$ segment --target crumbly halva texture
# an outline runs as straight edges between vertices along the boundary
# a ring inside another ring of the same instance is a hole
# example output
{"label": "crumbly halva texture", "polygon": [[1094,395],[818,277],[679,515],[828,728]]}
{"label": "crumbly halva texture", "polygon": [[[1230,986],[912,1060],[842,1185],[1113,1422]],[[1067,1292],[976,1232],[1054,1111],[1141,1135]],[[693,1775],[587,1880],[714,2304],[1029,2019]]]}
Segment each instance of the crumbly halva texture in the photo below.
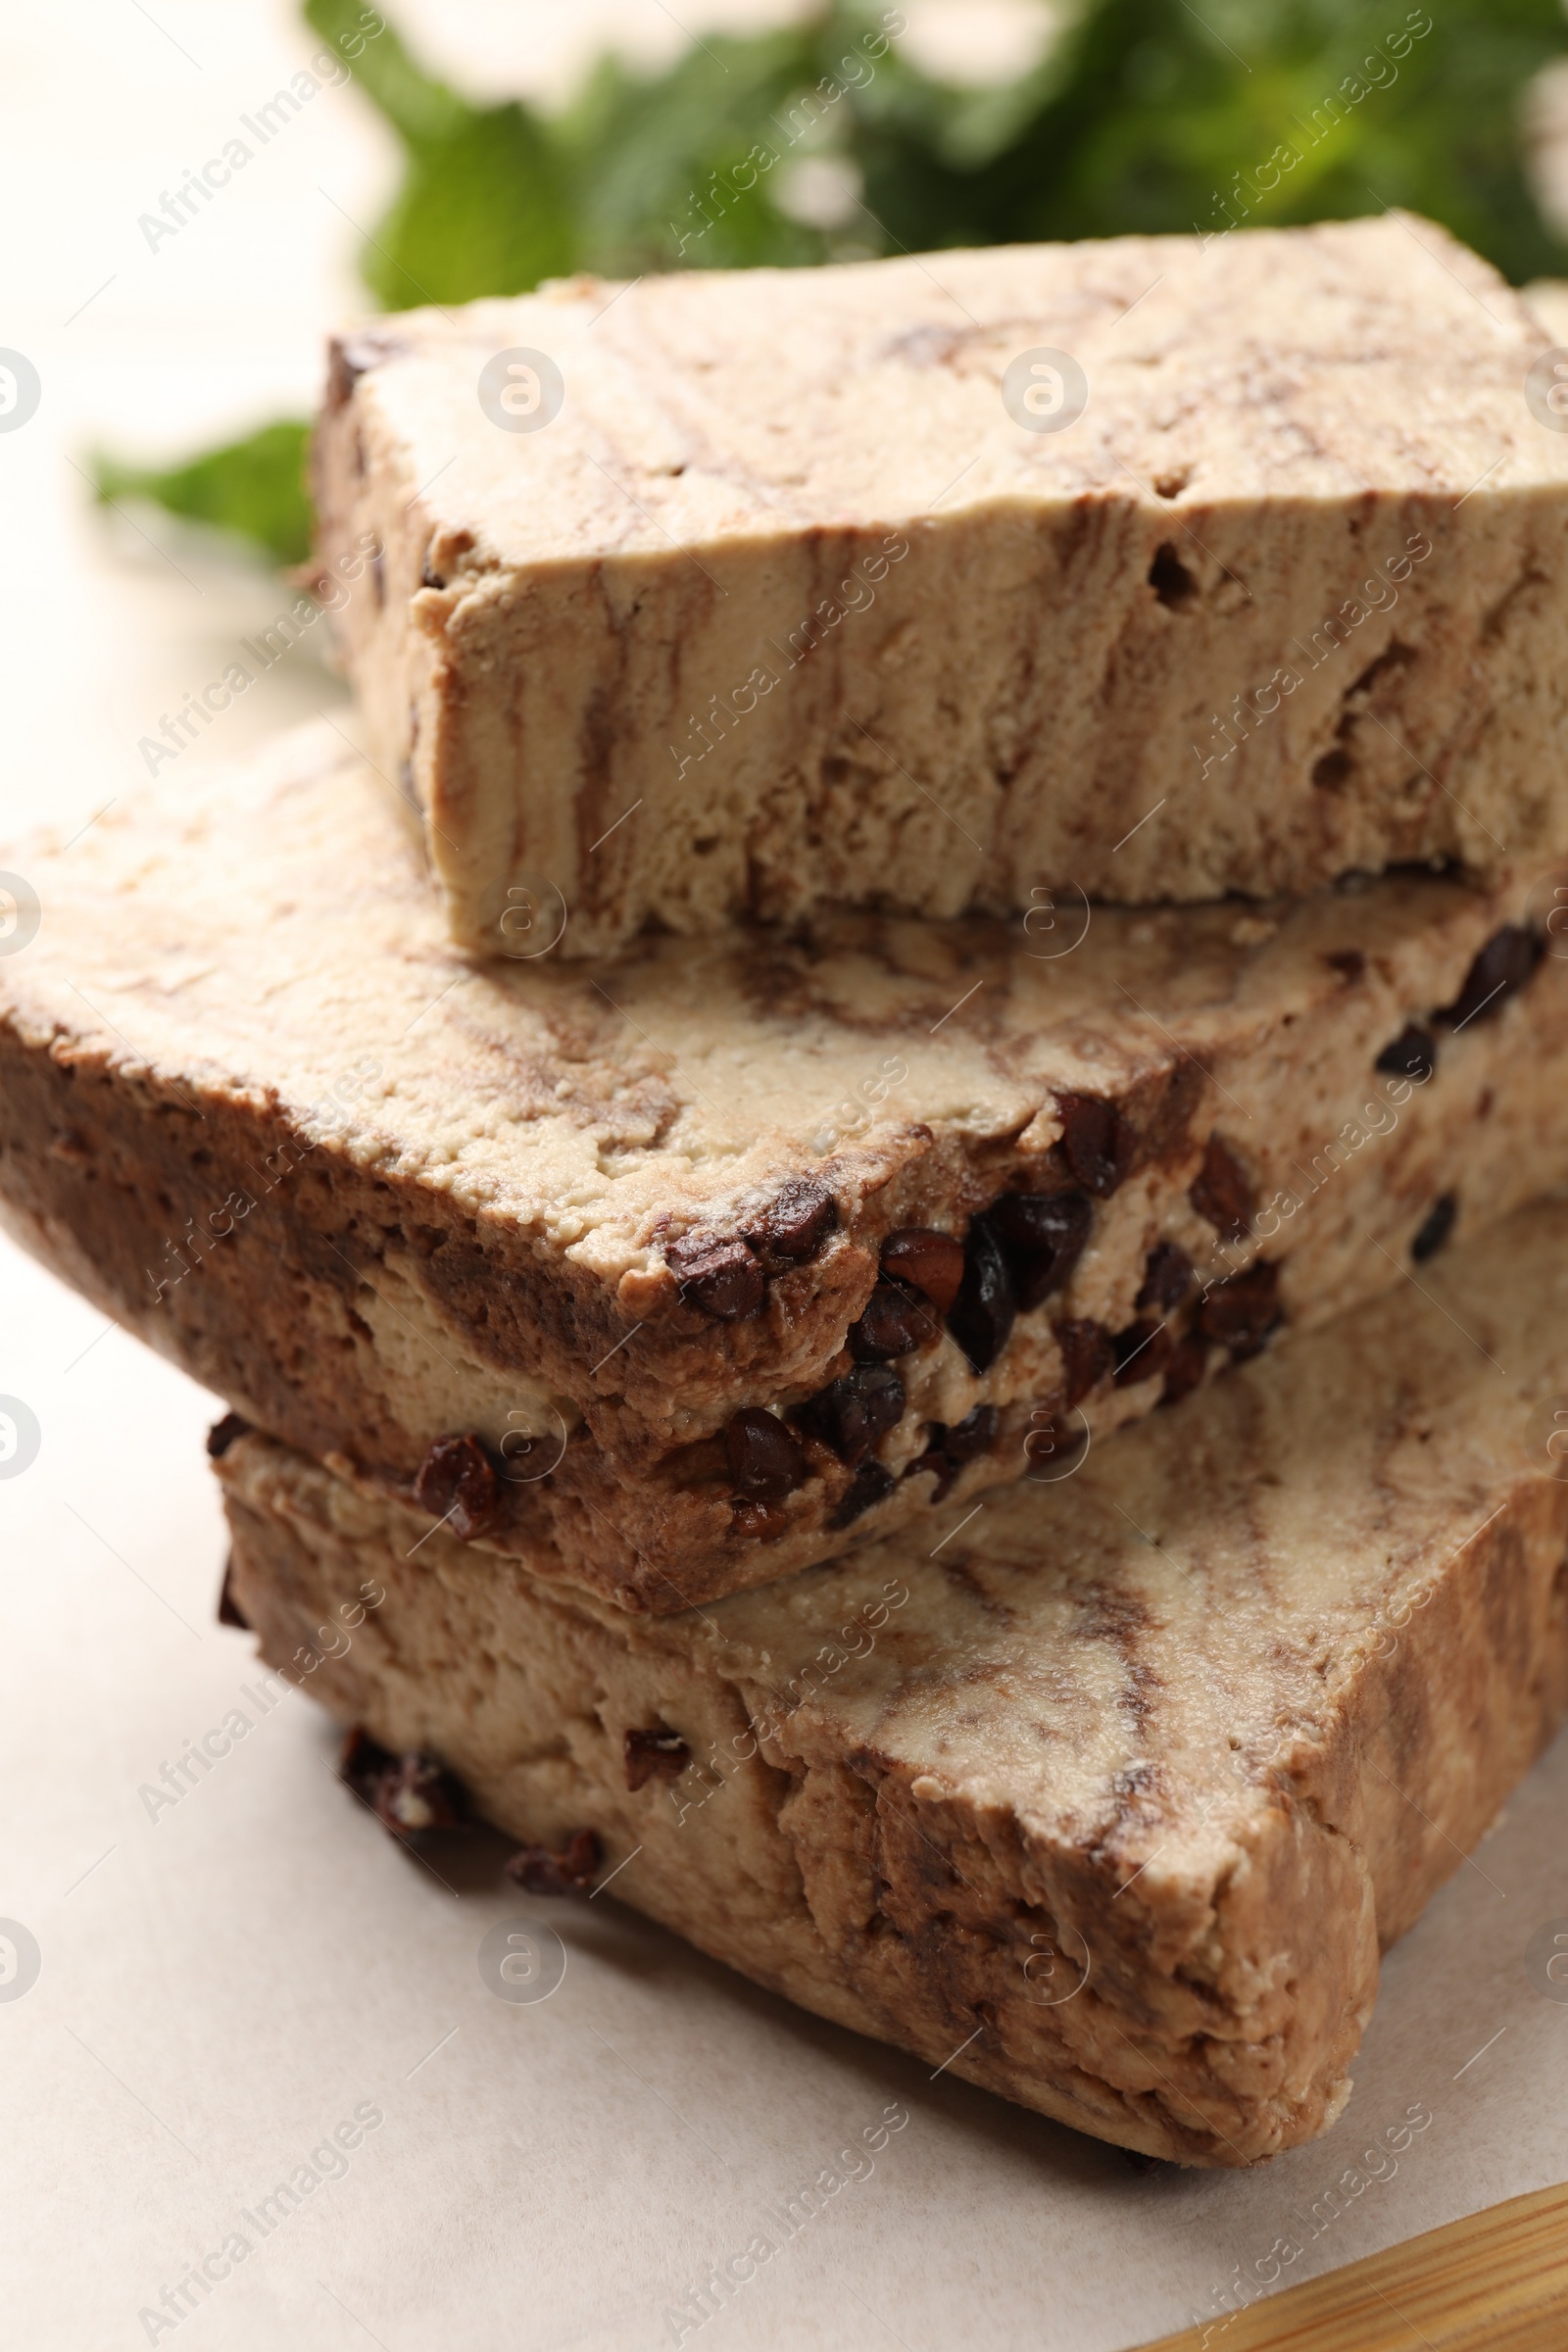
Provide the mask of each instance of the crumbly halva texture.
{"label": "crumbly halva texture", "polygon": [[1551,875],[1483,895],[1433,877],[1391,877],[1291,906],[1125,911],[1061,905],[1046,923],[839,918],[799,934],[654,940],[591,972],[544,959],[475,968],[452,947],[386,785],[327,729],[312,729],[227,778],[186,776],[114,808],[71,849],[7,852],[45,908],[38,937],[0,964],[0,1205],[23,1243],[257,1424],[349,1476],[395,1489],[466,1539],[659,1611],[774,1577],[1028,1470],[1059,1473],[1084,1443],[1184,1392],[1289,1324],[1320,1321],[1568,1175],[1568,984]]}
{"label": "crumbly halva texture", "polygon": [[1063,1483],[1001,1494],[938,1549],[898,1538],[679,1619],[639,1618],[465,1547],[407,1513],[260,1437],[240,1437],[219,1462],[233,1537],[232,1594],[275,1666],[318,1657],[316,1631],[364,1587],[386,1595],[305,1686],[417,1777],[450,1766],[478,1811],[525,1841],[513,1875],[533,1891],[602,1884],[770,1988],[1094,2134],[1187,2164],[1243,2165],[1311,2137],[1338,2115],[1376,1989],[1379,1950],[1405,1930],[1484,1831],[1568,1704],[1568,1492],[1552,1445],[1568,1414],[1568,1208],[1524,1213],[1400,1289],[1127,1433]]}
{"label": "crumbly halva texture", "polygon": [[457,940],[482,953],[564,914],[567,957],[614,950],[647,923],[710,933],[739,914],[790,921],[834,904],[939,916],[1029,906],[1038,888],[1127,903],[1303,893],[1346,871],[1438,858],[1491,878],[1503,858],[1568,851],[1568,805],[1557,785],[1568,741],[1568,441],[1528,406],[1525,382],[1551,337],[1495,272],[1431,223],[1395,214],[1302,228],[956,252],[808,270],[654,275],[622,288],[575,278],[525,297],[369,322],[334,343],[315,460],[323,564],[360,566],[368,533],[382,550],[334,621],[379,762],[420,811]]}

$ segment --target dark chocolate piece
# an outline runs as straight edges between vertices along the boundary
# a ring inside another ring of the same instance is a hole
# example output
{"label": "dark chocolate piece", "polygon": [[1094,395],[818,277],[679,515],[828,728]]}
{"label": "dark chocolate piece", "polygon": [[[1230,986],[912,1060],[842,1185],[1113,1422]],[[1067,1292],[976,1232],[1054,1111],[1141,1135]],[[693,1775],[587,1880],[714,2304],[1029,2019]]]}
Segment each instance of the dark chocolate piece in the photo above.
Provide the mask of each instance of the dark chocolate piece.
{"label": "dark chocolate piece", "polygon": [[906,1355],[941,1336],[941,1323],[930,1300],[899,1282],[880,1278],[862,1315],[848,1333],[848,1347],[858,1363],[882,1362]]}
{"label": "dark chocolate piece", "polygon": [[1189,1332],[1176,1345],[1167,1367],[1160,1402],[1164,1405],[1174,1404],[1200,1386],[1207,1374],[1208,1344],[1199,1332]]}
{"label": "dark chocolate piece", "polygon": [[[930,1498],[933,1504],[940,1502],[951,1489],[957,1475],[957,1467],[938,1446],[933,1444],[906,1466],[903,1476],[908,1478],[920,1473],[931,1473],[935,1480]],[[941,1424],[933,1424],[933,1429],[940,1430]]]}
{"label": "dark chocolate piece", "polygon": [[1111,1335],[1098,1322],[1088,1319],[1068,1319],[1052,1326],[1062,1357],[1064,1377],[1064,1404],[1070,1408],[1091,1392],[1114,1368],[1115,1354]]}
{"label": "dark chocolate piece", "polygon": [[393,1755],[361,1727],[352,1727],[345,1736],[339,1752],[338,1777],[363,1795],[368,1795],[381,1772],[393,1764]]}
{"label": "dark chocolate piece", "polygon": [[844,1461],[853,1465],[868,1453],[876,1442],[902,1419],[906,1403],[906,1391],[899,1375],[887,1366],[863,1366],[841,1377],[796,1410],[796,1417],[806,1429],[831,1446]]}
{"label": "dark chocolate piece", "polygon": [[1161,604],[1172,610],[1179,610],[1188,605],[1200,593],[1199,581],[1184,563],[1173,542],[1166,541],[1157,547],[1148,574],[1148,581]]}
{"label": "dark chocolate piece", "polygon": [[371,1807],[386,1830],[403,1839],[426,1830],[460,1826],[466,1810],[461,1786],[435,1756],[417,1750],[392,1755],[361,1728],[348,1733],[339,1759],[339,1777]]}
{"label": "dark chocolate piece", "polygon": [[735,1415],[725,1429],[725,1445],[731,1474],[742,1497],[763,1501],[779,1501],[802,1484],[809,1473],[806,1455],[796,1435],[783,1421],[761,1407],[745,1407]]}
{"label": "dark chocolate piece", "polygon": [[846,1528],[893,1491],[896,1482],[893,1473],[880,1461],[868,1458],[859,1465],[849,1487],[836,1508],[829,1523],[835,1530]]}
{"label": "dark chocolate piece", "polygon": [[523,1845],[505,1865],[506,1875],[528,1893],[551,1896],[590,1892],[603,1856],[599,1835],[586,1828],[572,1833],[560,1852],[540,1844]]}
{"label": "dark chocolate piece", "polygon": [[665,1259],[681,1286],[681,1298],[713,1320],[742,1320],[760,1309],[766,1290],[762,1266],[745,1240],[739,1238],[698,1233],[665,1245]]}
{"label": "dark chocolate piece", "polygon": [[1440,1196],[1409,1246],[1414,1262],[1421,1263],[1435,1255],[1448,1240],[1456,1220],[1458,1209],[1458,1197],[1451,1193]]}
{"label": "dark chocolate piece", "polygon": [[1279,1267],[1263,1259],[1212,1288],[1200,1303],[1197,1322],[1203,1336],[1229,1347],[1234,1361],[1242,1361],[1260,1350],[1282,1317],[1278,1301]]}
{"label": "dark chocolate piece", "polygon": [[995,1442],[1001,1419],[1000,1410],[992,1404],[976,1405],[961,1421],[952,1426],[936,1422],[927,1425],[927,1450],[906,1466],[905,1477],[923,1470],[933,1473],[937,1481],[931,1501],[940,1501],[953,1485],[961,1466],[985,1453]]}
{"label": "dark chocolate piece", "polygon": [[328,347],[327,406],[334,411],[342,407],[351,396],[360,377],[409,346],[405,338],[386,333],[363,329],[353,333],[331,338]]}
{"label": "dark chocolate piece", "polygon": [[781,1186],[755,1225],[746,1229],[745,1238],[766,1274],[776,1274],[812,1259],[839,1222],[835,1197],[809,1178],[792,1178]]}
{"label": "dark chocolate piece", "polygon": [[471,1432],[438,1439],[428,1448],[414,1485],[417,1504],[436,1518],[446,1520],[452,1533],[466,1543],[485,1533],[494,1519],[498,1498],[497,1474],[481,1440]]}
{"label": "dark chocolate piece", "polygon": [[1065,1287],[1078,1263],[1093,1225],[1094,1204],[1085,1193],[1068,1191],[1054,1195],[1004,1194],[985,1212],[988,1225],[1000,1241],[1008,1265],[1019,1308],[1026,1311],[1038,1306],[1054,1293]]}
{"label": "dark chocolate piece", "polygon": [[1327,952],[1323,960],[1348,983],[1359,981],[1364,975],[1366,959],[1364,953],[1359,948],[1343,951]]}
{"label": "dark chocolate piece", "polygon": [[926,1228],[904,1228],[890,1235],[881,1247],[881,1271],[919,1290],[945,1317],[957,1294],[964,1270],[963,1245],[956,1236]]}
{"label": "dark chocolate piece", "polygon": [[964,1247],[964,1276],[946,1322],[976,1375],[985,1372],[1000,1354],[1010,1334],[1016,1314],[1016,1299],[1004,1250],[987,1216],[973,1218]]}
{"label": "dark chocolate piece", "polygon": [[374,1801],[377,1817],[394,1836],[409,1837],[425,1830],[458,1826],[465,1816],[462,1788],[435,1757],[413,1750],[397,1759],[390,1771],[381,1776]]}
{"label": "dark chocolate piece", "polygon": [[1075,1181],[1100,1199],[1110,1198],[1131,1171],[1137,1151],[1137,1135],[1115,1103],[1103,1099],[1065,1093],[1056,1097],[1056,1106],[1063,1122],[1062,1151]]}
{"label": "dark chocolate piece", "polygon": [[1192,1261],[1179,1246],[1168,1241],[1159,1243],[1150,1251],[1146,1261],[1144,1281],[1135,1302],[1139,1314],[1158,1309],[1168,1311],[1179,1304],[1185,1296],[1194,1276]]}
{"label": "dark chocolate piece", "polygon": [[1171,1355],[1174,1344],[1167,1325],[1148,1318],[1141,1318],[1112,1337],[1111,1345],[1114,1352],[1114,1385],[1119,1387],[1136,1385],[1164,1371]]}
{"label": "dark chocolate piece", "polygon": [[767,1542],[776,1540],[786,1532],[789,1525],[788,1515],[779,1501],[738,1497],[733,1502],[733,1532],[743,1539]]}
{"label": "dark chocolate piece", "polygon": [[962,1464],[979,1457],[994,1444],[1000,1424],[1000,1411],[994,1404],[976,1405],[960,1422],[945,1428],[940,1442],[942,1449],[954,1463]]}
{"label": "dark chocolate piece", "polygon": [[1208,1139],[1201,1167],[1189,1190],[1189,1198],[1195,1209],[1226,1240],[1235,1243],[1249,1236],[1253,1201],[1249,1181],[1233,1152],[1214,1131]]}
{"label": "dark chocolate piece", "polygon": [[225,1565],[217,1615],[220,1625],[249,1632],[254,1630],[240,1612],[233,1596],[233,1556],[231,1551]]}
{"label": "dark chocolate piece", "polygon": [[1430,1032],[1414,1023],[1407,1025],[1395,1040],[1378,1054],[1374,1065],[1377,1071],[1425,1084],[1434,1075],[1437,1063],[1437,1044]]}
{"label": "dark chocolate piece", "polygon": [[627,1729],[623,1739],[623,1755],[626,1785],[629,1790],[636,1791],[655,1776],[672,1780],[680,1775],[691,1755],[690,1745],[681,1736],[661,1725],[645,1729]]}
{"label": "dark chocolate piece", "polygon": [[1476,1020],[1495,1018],[1509,998],[1532,978],[1544,951],[1544,942],[1526,926],[1504,925],[1488,941],[1473,961],[1456,1000],[1434,1016],[1458,1031]]}
{"label": "dark chocolate piece", "polygon": [[221,1457],[238,1439],[248,1433],[251,1425],[237,1413],[227,1412],[210,1429],[206,1441],[206,1448],[209,1458],[216,1460]]}

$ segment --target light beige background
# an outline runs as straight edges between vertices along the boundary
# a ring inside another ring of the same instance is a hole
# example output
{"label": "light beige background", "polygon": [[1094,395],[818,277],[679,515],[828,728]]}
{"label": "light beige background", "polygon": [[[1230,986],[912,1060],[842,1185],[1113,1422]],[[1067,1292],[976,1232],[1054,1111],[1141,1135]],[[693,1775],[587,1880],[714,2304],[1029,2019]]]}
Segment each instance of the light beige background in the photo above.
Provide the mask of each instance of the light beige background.
{"label": "light beige background", "polygon": [[[43,1426],[37,1462],[0,1485],[0,1918],[24,1922],[43,1949],[39,1982],[0,2010],[0,2300],[10,2343],[74,2352],[147,2342],[138,2315],[365,2099],[385,2111],[341,2180],[320,2189],[163,2342],[188,2346],[637,2352],[675,2340],[663,2312],[896,2099],[910,2119],[880,2157],[696,2334],[706,2352],[889,2345],[1112,2352],[1209,2309],[1385,2128],[1413,2108],[1431,2116],[1392,2178],[1361,2190],[1285,2276],[1335,2265],[1495,2199],[1568,2177],[1568,2010],[1532,1990],[1521,1956],[1540,1924],[1568,1914],[1568,1748],[1560,1744],[1393,1960],[1348,2118],[1328,2140],[1249,2178],[1153,2172],[772,2002],[613,1904],[543,1906],[490,1890],[493,1857],[457,1892],[386,1841],[330,1777],[331,1738],[304,1697],[289,1696],[181,1803],[150,1820],[137,1789],[255,1683],[250,1641],[212,1622],[223,1542],[200,1444],[215,1405],[12,1252],[0,1253],[0,1395],[24,1398]],[[46,814],[74,828],[138,781],[137,740],[281,606],[273,578],[149,518],[96,515],[77,468],[95,443],[159,458],[312,401],[323,327],[355,302],[352,220],[369,224],[392,185],[393,157],[352,87],[324,94],[181,236],[149,253],[135,220],[306,58],[312,45],[269,0],[98,0],[9,22],[0,55],[0,183],[8,234],[0,343],[28,353],[45,380],[39,416],[0,441],[0,657],[6,688],[0,836]],[[684,36],[660,0],[410,1],[400,21],[470,86],[564,88],[602,37],[665,57]],[[562,1988],[541,2006],[504,2005],[479,1980],[476,1946],[500,1918],[551,1920],[570,1948]],[[930,56],[1023,58],[1039,30],[1034,9],[906,3]],[[341,698],[305,644],[222,718],[221,754]],[[754,16],[681,0],[688,25]]]}

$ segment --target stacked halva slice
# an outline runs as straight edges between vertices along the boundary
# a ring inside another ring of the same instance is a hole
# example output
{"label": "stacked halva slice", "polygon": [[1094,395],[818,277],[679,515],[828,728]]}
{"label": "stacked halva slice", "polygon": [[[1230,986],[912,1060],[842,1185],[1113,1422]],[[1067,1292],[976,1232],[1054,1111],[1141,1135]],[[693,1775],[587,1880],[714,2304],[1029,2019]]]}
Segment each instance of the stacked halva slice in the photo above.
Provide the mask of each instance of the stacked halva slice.
{"label": "stacked halva slice", "polygon": [[326,726],[111,809],[83,842],[11,852],[42,910],[37,935],[0,964],[0,1200],[26,1246],[227,1400],[214,1446],[235,1541],[223,1605],[285,1670],[346,1594],[380,1592],[349,1650],[308,1686],[352,1727],[355,1784],[406,1835],[466,1803],[522,1840],[514,1875],[534,1895],[603,1883],[770,1986],[1102,2136],[1190,2163],[1243,2164],[1321,2131],[1342,2106],[1384,1943],[1406,1927],[1541,1746],[1568,1699],[1555,1400],[1568,1390],[1568,1216],[1544,1201],[1568,1180],[1567,445],[1533,393],[1547,340],[1515,295],[1428,224],[1394,217],[1305,231],[1004,251],[822,270],[585,285],[361,328],[335,345],[317,459],[323,561],[376,547],[338,621],[366,749]]}

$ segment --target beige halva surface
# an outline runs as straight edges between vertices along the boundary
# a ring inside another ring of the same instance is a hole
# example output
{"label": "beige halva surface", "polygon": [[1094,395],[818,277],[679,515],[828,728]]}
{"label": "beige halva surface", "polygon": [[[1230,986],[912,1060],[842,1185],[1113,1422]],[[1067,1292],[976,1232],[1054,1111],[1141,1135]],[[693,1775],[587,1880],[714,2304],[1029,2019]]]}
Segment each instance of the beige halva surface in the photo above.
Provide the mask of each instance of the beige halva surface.
{"label": "beige halva surface", "polygon": [[259,1436],[239,1439],[220,1460],[235,1547],[230,1591],[273,1665],[316,1654],[316,1630],[353,1609],[353,1645],[311,1677],[313,1694],[395,1750],[434,1750],[462,1779],[481,1815],[560,1853],[590,1830],[617,1893],[772,1988],[1095,2134],[1184,2163],[1241,2165],[1320,2132],[1338,2115],[1376,1988],[1379,1951],[1409,1926],[1544,1745],[1568,1700],[1568,1492],[1549,1446],[1568,1414],[1568,1209],[1527,1211],[1433,1270],[1426,1298],[1405,1287],[1131,1432],[1055,1487],[1015,1486],[933,1551],[898,1539],[679,1620],[638,1619],[461,1545]]}
{"label": "beige halva surface", "polygon": [[[1062,908],[1055,928],[843,919],[803,940],[654,941],[595,972],[545,962],[473,968],[448,945],[414,845],[377,777],[326,728],[297,735],[251,768],[126,797],[71,848],[9,851],[46,909],[37,939],[0,965],[0,1208],[25,1245],[265,1430],[407,1497],[434,1442],[470,1432],[500,1473],[480,1541],[638,1607],[666,1611],[772,1578],[1023,1472],[1064,1467],[1074,1446],[1158,1404],[1288,1324],[1318,1321],[1392,1283],[1427,1250],[1556,1186],[1568,1161],[1568,963],[1525,928],[1553,915],[1551,877],[1487,894],[1405,876],[1259,913],[1231,906],[1143,913]],[[1075,1223],[1076,1263],[1005,1250],[1017,1286],[961,1324],[968,1283],[1019,1202]],[[879,1273],[907,1230],[934,1229],[970,1271],[954,1311]],[[1415,1024],[1437,1064],[1426,1085],[1375,1065]],[[1488,976],[1500,934],[1520,982]],[[879,1348],[884,1309],[906,1324]]]}
{"label": "beige halva surface", "polygon": [[804,271],[673,273],[621,287],[571,279],[525,297],[368,323],[335,344],[316,461],[323,558],[335,562],[375,533],[385,554],[335,622],[380,766],[417,805],[458,941],[488,952],[565,914],[564,955],[603,953],[654,919],[680,932],[710,932],[737,913],[790,919],[835,902],[933,914],[1029,906],[1035,889],[1071,887],[1122,903],[1305,891],[1346,870],[1435,858],[1491,874],[1504,858],[1568,848],[1557,771],[1564,754],[1568,441],[1530,412],[1524,380],[1550,338],[1496,273],[1431,223],[1395,214],[1308,228],[949,253]]}

